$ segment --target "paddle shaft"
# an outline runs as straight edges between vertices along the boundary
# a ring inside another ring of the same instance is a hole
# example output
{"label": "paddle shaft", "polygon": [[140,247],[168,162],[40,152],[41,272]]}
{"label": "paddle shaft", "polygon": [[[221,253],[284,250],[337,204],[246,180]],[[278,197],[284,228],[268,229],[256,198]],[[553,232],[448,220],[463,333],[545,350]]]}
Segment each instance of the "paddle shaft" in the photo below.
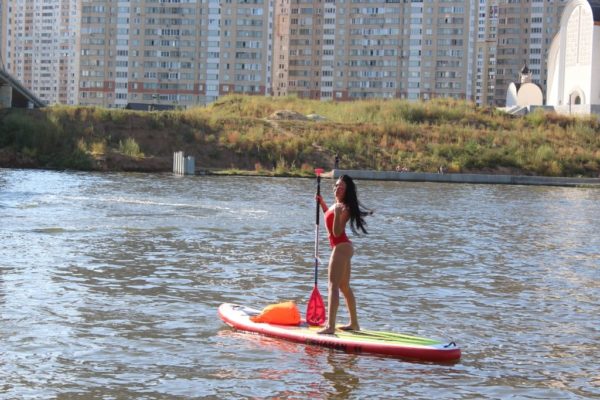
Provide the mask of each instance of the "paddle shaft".
{"label": "paddle shaft", "polygon": [[318,234],[319,228],[320,200],[319,202],[320,194],[320,175],[324,170],[319,168],[314,170],[317,176],[317,187],[316,210],[315,242],[315,283],[307,306],[306,317],[306,322],[312,326],[320,326],[325,322],[326,316],[326,312],[325,307],[317,286],[318,280],[318,266],[319,260],[318,256],[319,246]]}
{"label": "paddle shaft", "polygon": [[[319,226],[320,208],[320,204],[318,198],[316,201],[316,215],[315,238],[315,287],[317,286],[318,276],[318,261],[319,243],[318,236]],[[321,178],[320,174],[317,174],[317,196],[320,196],[320,184]]]}

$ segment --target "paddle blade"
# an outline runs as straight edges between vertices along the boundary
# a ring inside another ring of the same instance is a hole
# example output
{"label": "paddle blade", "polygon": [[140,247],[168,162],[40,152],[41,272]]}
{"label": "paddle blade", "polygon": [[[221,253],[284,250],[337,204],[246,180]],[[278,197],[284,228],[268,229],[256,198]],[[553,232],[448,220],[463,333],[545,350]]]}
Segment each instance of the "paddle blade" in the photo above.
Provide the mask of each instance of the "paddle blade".
{"label": "paddle blade", "polygon": [[311,294],[307,307],[306,316],[306,320],[309,325],[314,326],[318,326],[323,325],[325,321],[326,315],[324,304],[320,293],[316,285]]}

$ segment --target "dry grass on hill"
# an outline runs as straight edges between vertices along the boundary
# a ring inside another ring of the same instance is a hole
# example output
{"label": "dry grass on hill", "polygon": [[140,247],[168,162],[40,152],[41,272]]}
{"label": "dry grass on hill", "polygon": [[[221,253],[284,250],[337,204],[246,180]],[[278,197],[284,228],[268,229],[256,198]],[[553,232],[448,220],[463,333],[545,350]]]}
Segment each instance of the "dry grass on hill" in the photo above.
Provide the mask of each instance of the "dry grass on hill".
{"label": "dry grass on hill", "polygon": [[172,152],[181,150],[196,157],[197,166],[204,169],[234,169],[307,175],[317,166],[331,168],[335,152],[340,154],[342,168],[390,170],[400,165],[414,171],[434,172],[441,164],[451,172],[513,173],[558,176],[597,176],[600,171],[600,123],[594,118],[570,118],[552,114],[534,113],[522,118],[515,118],[489,108],[476,107],[472,103],[443,99],[426,102],[388,101],[324,102],[291,98],[276,99],[256,96],[227,96],[208,106],[179,111],[143,112],[85,107],[54,106],[41,110],[2,110],[0,117],[0,166],[35,166],[61,168],[153,171],[170,171],[172,164]]}

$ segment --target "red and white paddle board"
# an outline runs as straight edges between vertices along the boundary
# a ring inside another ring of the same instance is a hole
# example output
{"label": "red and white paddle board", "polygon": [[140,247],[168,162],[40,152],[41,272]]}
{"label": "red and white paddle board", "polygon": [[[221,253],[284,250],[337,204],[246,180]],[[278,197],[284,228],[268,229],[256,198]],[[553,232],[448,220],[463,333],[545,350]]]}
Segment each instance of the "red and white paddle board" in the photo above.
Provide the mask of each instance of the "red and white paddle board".
{"label": "red and white paddle board", "polygon": [[238,330],[255,333],[271,337],[309,345],[321,346],[353,353],[360,353],[375,354],[415,360],[439,362],[451,362],[459,360],[461,356],[461,349],[453,342],[442,342],[437,340],[389,332],[382,332],[365,330],[357,331],[343,331],[338,329],[334,334],[328,335],[318,334],[319,327],[308,326],[304,321],[298,326],[289,326],[264,323],[256,323],[250,320],[251,316],[260,314],[259,310],[239,305],[224,303],[218,309],[219,316],[225,323]]}

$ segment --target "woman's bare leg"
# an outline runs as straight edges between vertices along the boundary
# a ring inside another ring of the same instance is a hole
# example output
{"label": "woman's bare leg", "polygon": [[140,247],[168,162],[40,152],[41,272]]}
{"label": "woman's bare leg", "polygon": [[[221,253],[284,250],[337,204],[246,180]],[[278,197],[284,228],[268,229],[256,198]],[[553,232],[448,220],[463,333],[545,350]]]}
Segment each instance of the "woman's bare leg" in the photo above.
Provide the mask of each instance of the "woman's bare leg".
{"label": "woman's bare leg", "polygon": [[340,329],[345,330],[354,330],[358,331],[360,328],[358,321],[356,306],[356,300],[352,290],[350,286],[351,266],[351,262],[349,258],[348,263],[344,276],[340,285],[340,289],[345,297],[347,307],[349,312],[350,320],[349,324],[340,327]]}
{"label": "woman's bare leg", "polygon": [[[352,245],[349,243],[340,243],[333,250],[330,258],[328,272],[329,276],[328,297],[328,319],[325,328],[317,332],[323,334],[332,334],[335,330],[335,324],[337,315],[337,311],[339,307],[339,294],[340,288],[343,284],[345,278],[349,279],[349,275],[350,259],[353,253]],[[355,303],[354,305],[354,313],[356,316]]]}

